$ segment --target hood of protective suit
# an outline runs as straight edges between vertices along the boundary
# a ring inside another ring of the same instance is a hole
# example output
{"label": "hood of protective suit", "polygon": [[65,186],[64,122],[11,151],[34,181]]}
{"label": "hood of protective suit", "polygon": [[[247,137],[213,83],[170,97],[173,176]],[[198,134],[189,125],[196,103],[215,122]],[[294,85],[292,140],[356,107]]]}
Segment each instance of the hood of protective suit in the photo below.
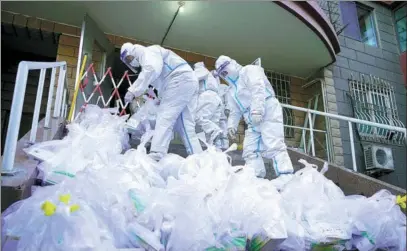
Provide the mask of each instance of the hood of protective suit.
{"label": "hood of protective suit", "polygon": [[194,65],[194,71],[199,81],[199,93],[210,90],[217,92],[219,87],[219,82],[213,75],[205,66],[203,62],[199,62]]}
{"label": "hood of protective suit", "polygon": [[243,67],[234,60],[227,56],[222,55],[216,60],[215,65],[216,72],[218,76],[224,79],[227,83],[232,84],[236,84],[237,81],[239,77],[239,73],[242,68]]}
{"label": "hood of protective suit", "polygon": [[[146,48],[146,47],[136,44],[126,43],[122,45],[120,53],[120,58],[133,72],[137,73],[137,72],[136,68],[141,67],[140,62],[141,62],[140,58],[142,58],[145,52]],[[134,56],[134,60],[131,62],[127,62],[125,58],[129,55]]]}

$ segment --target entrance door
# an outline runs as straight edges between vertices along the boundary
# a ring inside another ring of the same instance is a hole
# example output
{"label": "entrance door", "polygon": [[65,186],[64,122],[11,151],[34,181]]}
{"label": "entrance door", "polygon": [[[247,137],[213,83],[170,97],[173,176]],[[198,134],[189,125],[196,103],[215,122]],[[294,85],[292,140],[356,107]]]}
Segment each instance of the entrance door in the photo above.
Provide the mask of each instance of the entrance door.
{"label": "entrance door", "polygon": [[[76,84],[80,75],[80,69],[85,55],[87,55],[86,65],[84,71],[88,68],[91,63],[94,63],[95,70],[97,78],[99,82],[108,67],[112,66],[114,58],[114,46],[92,18],[86,13],[83,21],[80,40],[76,79]],[[110,77],[107,77],[104,82],[100,85],[105,101],[108,100],[111,94],[113,86],[110,80]],[[94,83],[95,81],[93,74],[88,74],[88,83],[84,91],[87,98],[89,97],[95,87]],[[78,95],[75,106],[75,114],[77,114],[84,103],[83,97],[78,92]],[[89,102],[91,104],[96,104],[99,95],[95,94]]]}

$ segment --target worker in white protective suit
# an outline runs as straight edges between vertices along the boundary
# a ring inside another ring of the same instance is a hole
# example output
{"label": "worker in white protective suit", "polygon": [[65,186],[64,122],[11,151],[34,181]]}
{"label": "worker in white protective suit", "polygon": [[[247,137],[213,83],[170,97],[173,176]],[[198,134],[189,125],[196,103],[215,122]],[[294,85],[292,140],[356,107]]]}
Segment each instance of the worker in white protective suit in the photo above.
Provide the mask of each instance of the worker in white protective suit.
{"label": "worker in white protective suit", "polygon": [[218,126],[221,114],[221,99],[218,94],[219,83],[215,78],[212,73],[208,71],[203,62],[199,62],[194,65],[194,70],[197,77],[199,81],[199,90],[198,103],[196,113],[196,124],[203,130],[205,134],[207,139],[207,143],[212,144],[219,148],[220,148],[222,130]]}
{"label": "worker in white protective suit", "polygon": [[136,72],[136,68],[141,67],[141,71],[138,76],[137,80],[129,87],[125,97],[125,102],[130,103],[134,98],[143,94],[150,84],[157,90],[160,96],[160,104],[158,109],[154,135],[152,141],[150,151],[150,155],[154,160],[159,160],[167,153],[172,136],[174,127],[181,137],[188,153],[189,154],[200,153],[202,149],[195,131],[195,120],[193,112],[196,110],[198,90],[198,81],[192,69],[185,60],[180,57],[173,52],[158,45],[146,47],[137,44],[125,43],[121,48],[121,59],[132,71]]}
{"label": "worker in white protective suit", "polygon": [[229,89],[229,86],[224,84],[220,84],[219,77],[217,77],[217,80],[219,84],[219,91],[218,93],[222,101],[221,106],[221,113],[219,122],[219,126],[222,131],[221,142],[221,150],[225,150],[229,148],[229,143],[227,127],[227,116],[228,112],[227,103],[227,95],[226,95]]}
{"label": "worker in white protective suit", "polygon": [[274,182],[278,185],[283,184],[292,178],[293,168],[291,161],[288,154],[284,140],[283,114],[281,105],[275,96],[274,91],[263,70],[260,66],[252,65],[248,65],[243,67],[234,60],[226,56],[220,56],[215,63],[217,74],[225,80],[231,86],[228,94],[228,106],[230,110],[228,121],[228,134],[234,139],[241,116],[243,115],[248,128],[245,132],[245,136],[243,144],[243,157],[246,162],[246,166],[254,168],[257,177],[265,177],[266,172],[262,156],[273,160],[273,166],[277,176],[279,176]]}

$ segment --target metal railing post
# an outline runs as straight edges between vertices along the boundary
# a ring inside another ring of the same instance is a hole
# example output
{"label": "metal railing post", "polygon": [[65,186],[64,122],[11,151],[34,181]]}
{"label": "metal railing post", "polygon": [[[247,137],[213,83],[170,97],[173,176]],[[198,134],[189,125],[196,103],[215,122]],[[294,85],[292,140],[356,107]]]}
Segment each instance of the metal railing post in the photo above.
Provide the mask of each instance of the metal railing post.
{"label": "metal railing post", "polygon": [[38,88],[37,93],[34,110],[32,125],[31,129],[29,142],[31,143],[35,143],[36,135],[37,134],[39,115],[41,107],[42,100],[43,90],[45,79],[46,69],[41,69],[40,76],[38,84]]}
{"label": "metal railing post", "polygon": [[307,154],[306,143],[305,131],[303,128],[302,132],[302,136],[303,146],[304,153]]}
{"label": "metal railing post", "polygon": [[16,78],[15,87],[13,95],[9,124],[7,129],[7,133],[3,155],[2,170],[7,172],[13,169],[16,150],[21,120],[27,80],[28,76],[28,66],[26,62],[21,62],[20,61]]}
{"label": "metal railing post", "polygon": [[308,109],[307,114],[309,122],[310,121],[309,125],[310,133],[311,149],[312,156],[315,156],[315,148],[314,141],[313,126],[311,122],[312,122],[311,117],[311,113]]}
{"label": "metal railing post", "polygon": [[51,77],[49,89],[48,96],[45,119],[44,128],[49,128],[49,124],[51,113],[51,109],[53,97],[54,88],[55,82],[56,69],[57,68],[53,67],[51,73]]}
{"label": "metal railing post", "polygon": [[325,143],[327,158],[328,162],[331,162],[331,158],[329,146],[328,139],[328,135],[326,131],[325,133]]}
{"label": "metal railing post", "polygon": [[65,81],[66,65],[60,67],[60,69],[58,83],[56,97],[54,111],[54,117],[56,118],[60,116],[60,111],[62,99],[62,97],[64,86]]}
{"label": "metal railing post", "polygon": [[349,133],[350,139],[351,151],[352,159],[353,169],[356,173],[357,172],[357,168],[355,152],[354,139],[353,135],[353,131],[352,122],[348,121]]}
{"label": "metal railing post", "polygon": [[62,101],[61,110],[60,114],[63,118],[64,116],[64,111],[66,103],[66,97],[67,89],[64,88],[63,92]]}

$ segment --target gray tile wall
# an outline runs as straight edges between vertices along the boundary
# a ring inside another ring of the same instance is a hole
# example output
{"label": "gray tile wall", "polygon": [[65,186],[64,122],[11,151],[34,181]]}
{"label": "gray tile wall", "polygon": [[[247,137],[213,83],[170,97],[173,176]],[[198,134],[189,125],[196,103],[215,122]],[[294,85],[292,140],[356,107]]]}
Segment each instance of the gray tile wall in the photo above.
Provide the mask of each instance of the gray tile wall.
{"label": "gray tile wall", "polygon": [[[353,113],[353,109],[348,95],[349,89],[348,79],[351,73],[356,77],[360,79],[360,74],[371,74],[381,78],[391,83],[395,89],[396,101],[400,120],[404,123],[406,122],[406,91],[401,70],[398,44],[395,31],[392,11],[381,5],[373,2],[364,2],[369,6],[374,8],[374,15],[377,28],[377,32],[379,47],[373,47],[344,36],[343,33],[339,37],[341,47],[341,51],[337,56],[337,60],[333,67],[334,86],[336,91],[337,109],[339,114],[341,115],[354,117]],[[381,180],[406,189],[406,147],[392,146],[395,163],[395,171],[379,178]],[[340,128],[342,139],[345,167],[352,168],[352,160],[350,150],[349,131],[347,123],[340,123]],[[357,154],[356,158],[359,171],[364,172],[364,159],[360,140],[356,138],[355,145],[355,149]],[[355,129],[353,134],[357,136]],[[336,11],[340,12],[338,7]]]}

